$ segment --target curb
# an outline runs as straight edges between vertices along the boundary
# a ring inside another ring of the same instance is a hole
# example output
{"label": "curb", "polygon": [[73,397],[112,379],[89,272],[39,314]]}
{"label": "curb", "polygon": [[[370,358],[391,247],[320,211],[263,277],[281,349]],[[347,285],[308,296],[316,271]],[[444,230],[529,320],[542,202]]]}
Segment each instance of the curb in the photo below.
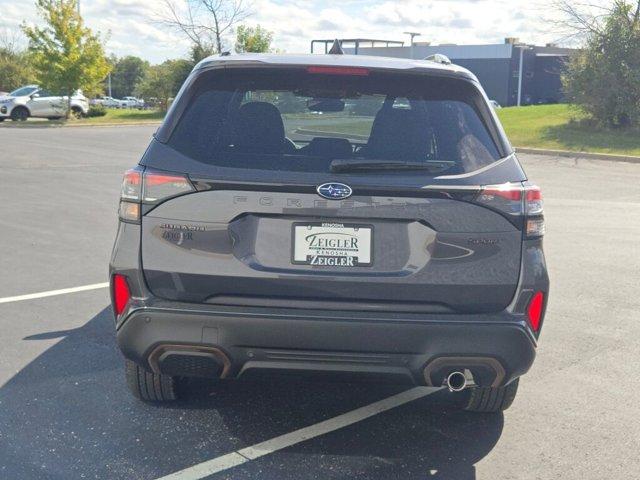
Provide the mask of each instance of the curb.
{"label": "curb", "polygon": [[579,158],[586,159],[635,163],[640,163],[640,157],[636,156],[632,156],[612,154],[593,153],[585,152],[558,150],[552,150],[532,148],[524,148],[516,147],[515,149],[516,153],[530,154],[561,157],[578,159]]}

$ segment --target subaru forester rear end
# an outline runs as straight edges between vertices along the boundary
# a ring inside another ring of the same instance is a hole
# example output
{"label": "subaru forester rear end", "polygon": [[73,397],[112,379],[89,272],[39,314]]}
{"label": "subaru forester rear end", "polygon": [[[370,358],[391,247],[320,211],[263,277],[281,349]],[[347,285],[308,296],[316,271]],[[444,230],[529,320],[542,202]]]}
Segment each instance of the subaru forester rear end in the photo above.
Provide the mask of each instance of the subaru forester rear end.
{"label": "subaru forester rear end", "polygon": [[125,173],[119,212],[120,222],[110,265],[110,274],[118,343],[126,358],[127,381],[136,397],[153,402],[176,399],[178,381],[184,377],[233,378],[277,371],[358,375],[471,392],[464,398],[468,410],[493,411],[507,408],[515,396],[518,378],[531,367],[547,301],[549,286],[542,246],[544,223],[540,190],[527,179],[476,77],[460,67],[437,62],[340,55],[312,56],[252,55],[211,56],[193,70],[137,167]]}

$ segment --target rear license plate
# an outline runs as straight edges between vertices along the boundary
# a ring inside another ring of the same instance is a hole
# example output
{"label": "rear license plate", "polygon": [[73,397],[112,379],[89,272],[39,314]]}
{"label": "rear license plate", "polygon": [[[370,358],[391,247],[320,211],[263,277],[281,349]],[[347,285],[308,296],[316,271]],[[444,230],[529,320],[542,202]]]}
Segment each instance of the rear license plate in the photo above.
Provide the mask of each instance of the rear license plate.
{"label": "rear license plate", "polygon": [[297,223],[293,225],[293,242],[292,263],[297,264],[324,266],[349,267],[372,266],[372,235],[373,227],[369,225],[346,224],[324,222],[326,223]]}

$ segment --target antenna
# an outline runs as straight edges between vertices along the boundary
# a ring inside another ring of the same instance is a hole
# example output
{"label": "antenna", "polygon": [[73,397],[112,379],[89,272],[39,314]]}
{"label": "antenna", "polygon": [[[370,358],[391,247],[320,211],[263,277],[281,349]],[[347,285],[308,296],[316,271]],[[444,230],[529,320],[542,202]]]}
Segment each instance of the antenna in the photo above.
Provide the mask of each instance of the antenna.
{"label": "antenna", "polygon": [[337,39],[335,39],[330,50],[329,50],[328,54],[337,55],[343,55],[344,53],[343,49],[342,49],[340,41]]}

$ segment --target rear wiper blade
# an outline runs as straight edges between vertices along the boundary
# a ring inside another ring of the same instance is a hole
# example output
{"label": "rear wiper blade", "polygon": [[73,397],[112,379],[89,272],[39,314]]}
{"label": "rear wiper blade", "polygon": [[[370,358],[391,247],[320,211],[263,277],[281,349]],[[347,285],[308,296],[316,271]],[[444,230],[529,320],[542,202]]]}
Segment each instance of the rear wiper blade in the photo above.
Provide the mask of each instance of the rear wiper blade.
{"label": "rear wiper blade", "polygon": [[436,162],[432,163],[404,161],[365,159],[334,159],[330,165],[330,171],[335,173],[342,172],[366,170],[417,170],[440,171],[450,167],[452,162]]}

